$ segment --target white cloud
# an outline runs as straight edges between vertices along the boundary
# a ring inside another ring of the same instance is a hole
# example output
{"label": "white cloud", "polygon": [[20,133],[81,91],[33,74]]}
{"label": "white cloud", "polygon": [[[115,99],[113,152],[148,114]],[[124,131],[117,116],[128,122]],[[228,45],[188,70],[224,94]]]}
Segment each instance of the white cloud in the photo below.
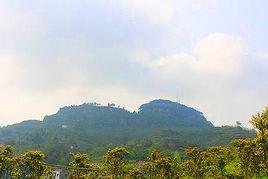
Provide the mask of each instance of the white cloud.
{"label": "white cloud", "polygon": [[194,49],[194,53],[197,59],[197,63],[195,68],[199,69],[203,72],[228,74],[237,72],[241,66],[241,64],[246,53],[246,46],[244,42],[240,38],[220,33],[216,33],[211,35],[210,35],[199,42]]}
{"label": "white cloud", "polygon": [[191,54],[184,53],[171,55],[167,57],[162,58],[153,62],[152,67],[156,68],[161,71],[161,69],[167,69],[167,71],[172,72],[172,71],[180,73],[180,69],[188,68],[197,73],[206,74],[227,75],[236,73],[240,71],[241,64],[245,55],[246,51],[246,46],[240,38],[225,34],[219,33],[214,33],[204,38],[196,44]]}

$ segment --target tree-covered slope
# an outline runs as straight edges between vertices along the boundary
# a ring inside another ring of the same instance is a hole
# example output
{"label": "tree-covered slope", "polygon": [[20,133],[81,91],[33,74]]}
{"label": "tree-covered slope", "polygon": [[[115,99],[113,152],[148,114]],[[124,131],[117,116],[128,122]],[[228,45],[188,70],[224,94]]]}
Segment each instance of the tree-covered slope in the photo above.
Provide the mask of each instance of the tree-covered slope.
{"label": "tree-covered slope", "polygon": [[72,151],[88,152],[97,157],[102,155],[105,150],[110,146],[122,145],[129,146],[131,150],[135,150],[133,159],[139,159],[146,155],[147,151],[152,148],[159,148],[163,150],[171,151],[180,150],[184,147],[192,145],[197,145],[201,147],[205,147],[209,145],[227,145],[232,140],[236,138],[243,138],[255,136],[254,132],[245,130],[239,127],[230,127],[216,128],[206,119],[202,113],[194,109],[181,104],[166,100],[155,100],[148,103],[141,105],[138,112],[130,112],[123,108],[115,107],[113,103],[106,106],[101,106],[96,103],[83,104],[78,106],[70,106],[62,108],[55,114],[44,117],[44,121],[38,121],[32,120],[8,126],[0,129],[0,143],[15,145],[18,153],[30,149],[42,149],[47,155],[47,161],[51,163],[66,163],[69,157],[68,153]]}

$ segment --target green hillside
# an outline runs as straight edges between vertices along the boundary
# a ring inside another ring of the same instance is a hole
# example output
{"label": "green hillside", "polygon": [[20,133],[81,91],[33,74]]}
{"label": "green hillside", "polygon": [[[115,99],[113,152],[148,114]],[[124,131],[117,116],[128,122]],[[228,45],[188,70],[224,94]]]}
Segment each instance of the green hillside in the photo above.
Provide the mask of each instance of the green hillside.
{"label": "green hillside", "polygon": [[139,160],[144,158],[150,149],[157,148],[169,154],[183,149],[184,147],[196,145],[202,148],[214,145],[228,145],[233,139],[242,138],[255,137],[255,132],[246,130],[239,127],[215,127],[206,119],[202,113],[194,109],[181,104],[166,100],[155,100],[148,103],[141,105],[138,112],[131,112],[123,108],[119,108],[112,104],[105,106],[101,106],[96,103],[88,103],[77,106],[70,106],[61,108],[56,114],[44,117],[43,121],[39,121],[31,120],[5,127],[0,129],[0,142],[4,144],[10,144],[16,147],[17,152],[21,152],[31,149],[42,149],[46,154],[48,163],[65,164],[69,157],[68,153],[78,151],[91,154],[97,159],[106,151],[108,147],[121,145],[126,146],[133,151],[131,156],[133,160]]}

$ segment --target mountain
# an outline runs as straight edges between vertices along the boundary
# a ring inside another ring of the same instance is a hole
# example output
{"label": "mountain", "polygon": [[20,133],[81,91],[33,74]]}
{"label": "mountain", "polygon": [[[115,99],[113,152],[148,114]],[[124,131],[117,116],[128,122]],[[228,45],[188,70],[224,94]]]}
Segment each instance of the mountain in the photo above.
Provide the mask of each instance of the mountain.
{"label": "mountain", "polygon": [[137,160],[142,159],[151,148],[158,148],[167,152],[172,153],[172,151],[181,150],[185,147],[191,145],[197,145],[204,148],[210,145],[228,145],[230,141],[236,138],[240,138],[255,137],[255,132],[246,130],[239,127],[214,127],[212,123],[207,120],[202,113],[194,109],[178,103],[167,100],[158,99],[145,104],[141,105],[138,112],[131,112],[123,108],[115,107],[114,103],[106,106],[102,106],[96,103],[86,103],[81,105],[64,107],[59,110],[56,114],[45,116],[43,121],[31,120],[8,126],[0,129],[0,143],[14,145],[18,153],[31,149],[42,149],[47,155],[46,159],[49,163],[62,164],[66,164],[69,152],[82,152],[89,153],[95,157],[101,156],[109,146],[123,145],[128,147],[132,153],[133,160]]}
{"label": "mountain", "polygon": [[206,119],[202,113],[194,109],[178,103],[167,100],[163,100],[161,99],[159,100],[155,100],[145,104],[141,105],[141,106],[138,113],[142,119],[140,123],[146,122],[146,125],[152,126],[161,126],[170,127],[174,126],[181,127],[198,127],[202,128],[213,127],[212,123]]}
{"label": "mountain", "polygon": [[206,120],[202,113],[194,109],[178,103],[173,102],[166,100],[155,100],[148,103],[142,105],[139,109],[138,113],[134,112],[132,113],[128,111],[123,108],[117,108],[110,104],[107,106],[101,106],[93,103],[76,106],[63,107],[55,114],[50,116],[46,116],[43,120],[45,124],[60,125],[80,125],[87,126],[96,128],[115,127],[130,127],[128,126],[137,127],[174,127],[172,126],[181,127],[213,127],[212,123]]}

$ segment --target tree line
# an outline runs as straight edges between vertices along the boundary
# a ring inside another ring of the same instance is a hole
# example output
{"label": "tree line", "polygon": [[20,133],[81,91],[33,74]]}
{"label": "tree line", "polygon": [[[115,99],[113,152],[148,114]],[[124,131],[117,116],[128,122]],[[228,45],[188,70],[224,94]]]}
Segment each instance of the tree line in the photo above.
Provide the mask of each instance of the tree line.
{"label": "tree line", "polygon": [[[231,146],[212,146],[203,151],[194,145],[185,149],[185,158],[178,155],[171,156],[165,155],[156,149],[152,150],[144,161],[130,161],[129,158],[130,153],[126,147],[117,147],[109,149],[103,156],[103,161],[98,163],[91,161],[89,155],[82,153],[70,153],[71,159],[67,168],[69,177],[74,179],[101,178],[173,178],[255,178],[268,177],[268,106],[263,111],[252,116],[250,121],[257,132],[257,138],[240,139],[234,140]],[[41,151],[28,151],[22,154],[14,155],[13,147],[9,145],[0,145],[0,171],[1,177],[18,178],[28,178],[32,179],[43,178],[54,178],[54,167],[45,162],[45,154]]]}

